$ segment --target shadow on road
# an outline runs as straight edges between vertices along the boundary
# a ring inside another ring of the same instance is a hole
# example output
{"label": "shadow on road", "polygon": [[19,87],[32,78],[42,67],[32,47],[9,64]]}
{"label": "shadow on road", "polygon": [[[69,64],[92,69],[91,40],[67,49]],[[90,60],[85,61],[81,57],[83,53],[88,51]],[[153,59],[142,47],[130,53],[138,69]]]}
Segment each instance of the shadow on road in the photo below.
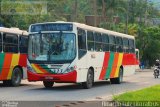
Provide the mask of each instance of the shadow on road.
{"label": "shadow on road", "polygon": [[[42,85],[34,84],[29,84],[25,83],[27,84],[22,84],[19,86],[18,87],[14,87],[14,88],[29,87],[35,87],[30,89],[31,90],[54,90],[65,91],[63,90],[68,91],[79,90],[83,89],[82,85],[80,83],[78,84],[73,84],[75,83],[71,84],[66,84],[60,83],[56,83],[56,85],[51,88],[46,88]],[[92,86],[93,90],[95,88],[107,86],[111,85],[110,81],[97,81],[99,82],[95,82],[93,88]],[[2,84],[4,83],[0,83],[0,87],[2,88],[13,87],[11,86],[7,86]],[[125,83],[124,81],[122,84]],[[112,85],[114,85],[113,83]]]}
{"label": "shadow on road", "polygon": [[[41,89],[40,87],[32,89],[29,90],[41,90],[39,91],[46,90],[50,90],[65,91],[69,91],[78,90],[76,91],[81,90],[83,89],[84,90],[82,86],[79,82],[79,84],[67,84],[63,85],[63,83],[61,86],[61,83],[56,83],[59,85],[55,86],[51,87],[53,88],[46,88],[42,85]],[[120,85],[118,84],[111,84],[110,81],[98,81],[100,82],[95,82],[93,87],[90,89],[101,88],[99,87],[104,87],[112,85]],[[126,82],[121,83],[123,84]]]}
{"label": "shadow on road", "polygon": [[[22,84],[19,86],[15,88],[26,87],[31,87],[36,85],[30,84]],[[9,87],[13,87],[14,86],[5,85],[2,83],[0,83],[0,87],[3,88]]]}

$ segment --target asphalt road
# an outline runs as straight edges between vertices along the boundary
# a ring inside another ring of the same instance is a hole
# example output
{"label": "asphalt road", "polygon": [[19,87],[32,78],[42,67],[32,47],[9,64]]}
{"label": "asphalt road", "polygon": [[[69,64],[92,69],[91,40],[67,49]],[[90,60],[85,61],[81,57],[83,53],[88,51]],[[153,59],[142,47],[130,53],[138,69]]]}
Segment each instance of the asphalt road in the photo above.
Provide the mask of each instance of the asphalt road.
{"label": "asphalt road", "polygon": [[[27,80],[23,80],[21,86],[19,87],[4,87],[0,81],[0,101],[51,101],[46,104],[51,104],[52,106],[53,102],[56,105],[60,104],[60,103],[65,105],[63,106],[67,106],[65,101],[70,101],[66,103],[70,103],[75,106],[77,103],[82,105],[83,104],[87,101],[97,101],[106,100],[104,101],[110,100],[114,95],[122,93],[133,90],[136,90],[151,86],[156,84],[160,84],[160,78],[156,79],[153,76],[153,72],[150,70],[146,70],[138,72],[137,72],[133,75],[132,76],[124,77],[124,82],[121,84],[110,84],[110,82],[109,81],[105,81],[97,82],[94,84],[93,88],[89,89],[84,89],[79,85],[75,84],[57,83],[56,82],[53,88],[49,89],[44,88],[42,82],[28,82]],[[41,105],[41,106],[46,103],[41,104],[43,102],[39,102],[39,105]],[[24,103],[28,103],[29,105],[29,102],[22,102]],[[63,101],[61,102],[56,102],[58,101]],[[77,102],[79,101],[84,101],[82,102]],[[45,107],[49,107],[51,106],[47,106]],[[93,103],[94,102],[90,103],[93,104]]]}

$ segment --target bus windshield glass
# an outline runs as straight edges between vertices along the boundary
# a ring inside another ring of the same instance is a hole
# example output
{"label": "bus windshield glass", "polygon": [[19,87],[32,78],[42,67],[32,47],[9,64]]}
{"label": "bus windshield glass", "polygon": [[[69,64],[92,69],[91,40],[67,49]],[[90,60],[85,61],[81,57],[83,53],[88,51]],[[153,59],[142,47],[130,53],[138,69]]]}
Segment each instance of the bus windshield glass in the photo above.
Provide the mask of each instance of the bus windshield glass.
{"label": "bus windshield glass", "polygon": [[36,61],[59,62],[67,61],[71,61],[75,58],[76,54],[75,36],[75,34],[71,33],[65,33],[59,32],[61,33],[43,33],[31,34],[29,37],[29,48],[28,52],[29,60]]}

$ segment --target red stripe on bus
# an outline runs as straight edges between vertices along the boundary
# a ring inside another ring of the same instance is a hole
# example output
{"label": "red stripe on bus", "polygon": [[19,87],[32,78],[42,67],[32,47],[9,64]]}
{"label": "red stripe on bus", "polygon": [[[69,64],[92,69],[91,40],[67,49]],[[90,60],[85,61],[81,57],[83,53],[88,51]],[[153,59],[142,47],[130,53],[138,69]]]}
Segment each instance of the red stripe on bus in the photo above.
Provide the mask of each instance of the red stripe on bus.
{"label": "red stripe on bus", "polygon": [[2,80],[7,80],[7,77],[10,69],[12,58],[12,54],[5,54],[4,65],[3,64],[2,72],[0,76],[2,76],[0,78],[2,78]]}
{"label": "red stripe on bus", "polygon": [[20,54],[19,63],[20,66],[22,67],[26,67],[27,65],[27,55],[25,54]]}
{"label": "red stripe on bus", "polygon": [[135,54],[129,54],[125,53],[123,57],[122,65],[136,65],[136,58]]}
{"label": "red stripe on bus", "polygon": [[105,79],[105,75],[108,67],[108,60],[109,62],[110,53],[109,52],[105,52],[104,58],[103,65],[99,79],[101,79],[99,80]]}

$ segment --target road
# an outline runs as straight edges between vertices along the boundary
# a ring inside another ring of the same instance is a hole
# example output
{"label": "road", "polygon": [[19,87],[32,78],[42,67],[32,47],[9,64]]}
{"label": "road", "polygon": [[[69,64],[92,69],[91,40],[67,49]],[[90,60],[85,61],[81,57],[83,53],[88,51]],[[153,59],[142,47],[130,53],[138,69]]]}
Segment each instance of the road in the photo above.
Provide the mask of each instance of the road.
{"label": "road", "polygon": [[[50,89],[48,89],[44,88],[42,82],[28,82],[27,80],[23,80],[22,83],[23,84],[19,87],[4,87],[1,82],[0,85],[0,101],[46,101],[64,101],[62,102],[69,101],[73,101],[71,102],[80,101],[94,101],[107,100],[111,100],[112,97],[117,94],[123,93],[128,91],[141,89],[147,87],[157,84],[160,84],[160,78],[156,79],[153,76],[153,72],[150,70],[146,70],[138,72],[137,72],[133,75],[132,76],[124,77],[124,82],[121,84],[110,84],[110,82],[109,81],[105,81],[97,82],[94,84],[93,88],[89,89],[84,89],[79,85],[75,84],[63,83],[55,83],[54,87]],[[82,102],[77,102],[80,103],[84,103]]]}

